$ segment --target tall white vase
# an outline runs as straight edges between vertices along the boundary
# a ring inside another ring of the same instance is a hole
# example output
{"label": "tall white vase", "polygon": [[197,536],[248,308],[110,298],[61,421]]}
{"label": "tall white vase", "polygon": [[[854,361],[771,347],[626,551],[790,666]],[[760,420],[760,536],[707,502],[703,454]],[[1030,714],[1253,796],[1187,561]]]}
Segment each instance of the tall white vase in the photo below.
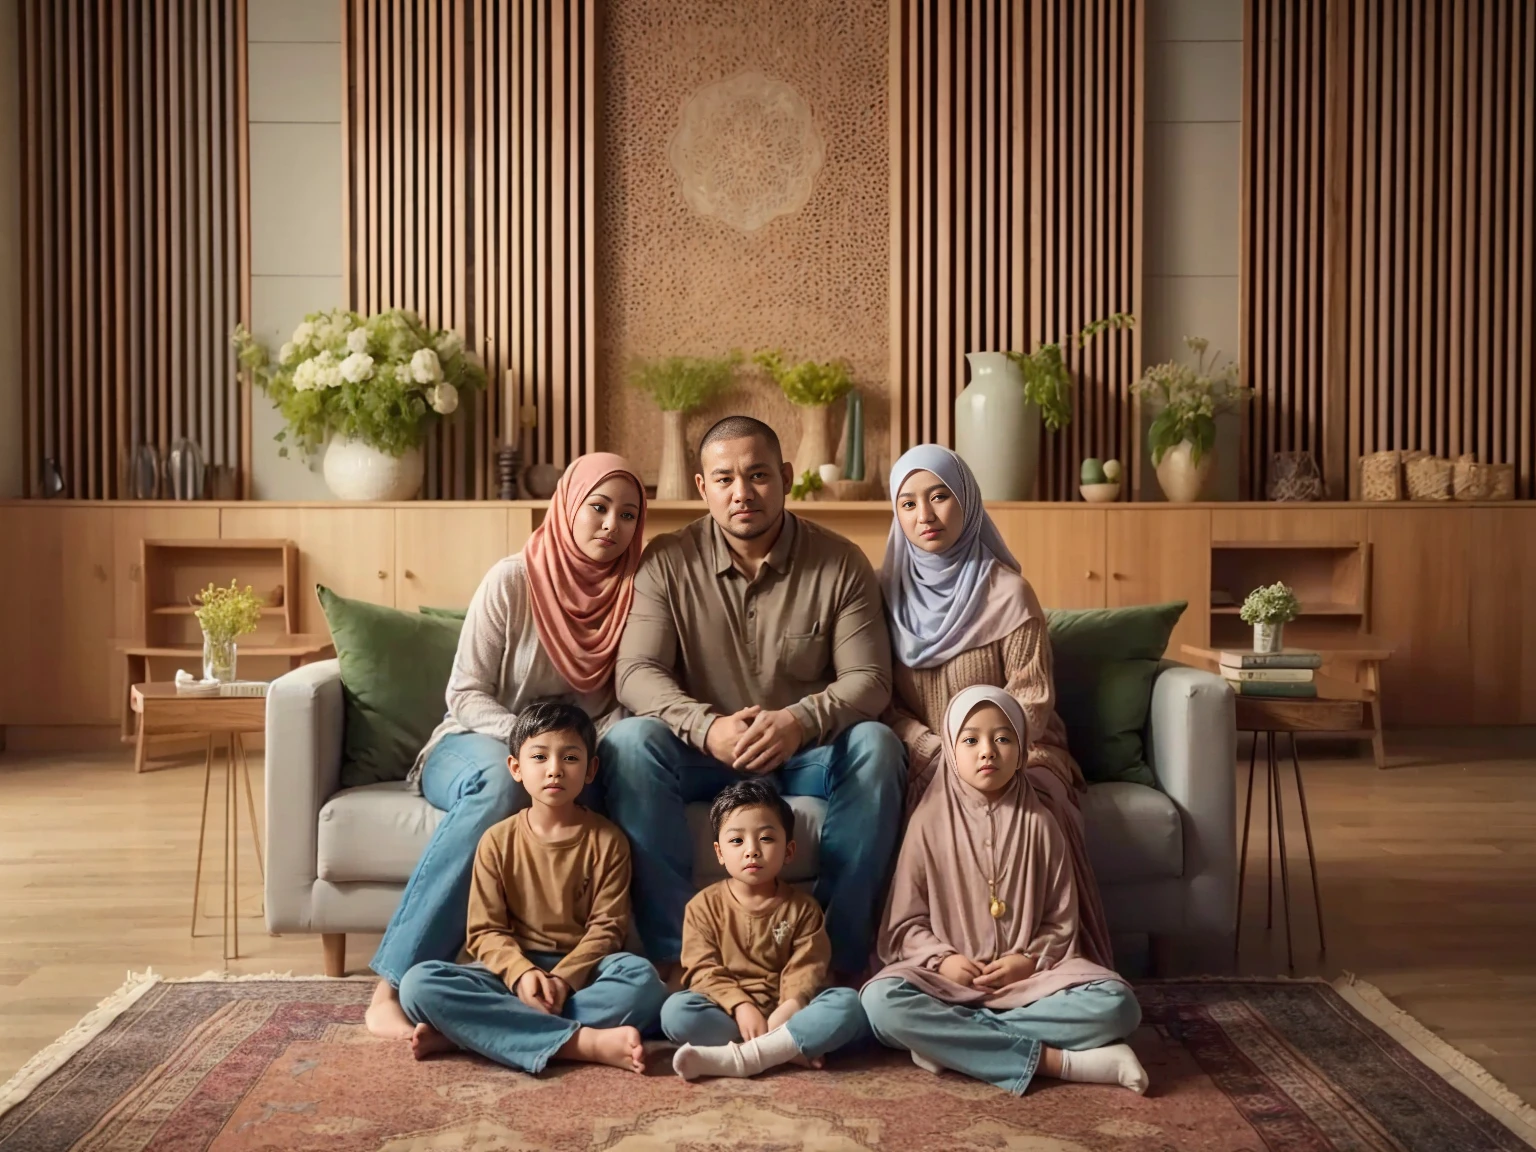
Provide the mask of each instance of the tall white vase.
{"label": "tall white vase", "polygon": [[414,499],[420,491],[424,474],[424,460],[420,447],[413,447],[400,457],[393,457],[358,440],[339,437],[332,439],[327,448],[322,470],[327,486],[338,499],[346,501],[398,501]]}
{"label": "tall white vase", "polygon": [[1034,498],[1040,449],[1041,415],[1038,406],[1026,400],[1022,375],[1017,365],[1003,352],[972,352],[966,357],[971,369],[971,382],[955,400],[955,449],[975,473],[983,499],[1015,501]]}
{"label": "tall white vase", "polygon": [[1193,444],[1187,439],[1164,452],[1162,460],[1155,466],[1155,474],[1168,502],[1177,503],[1195,502],[1201,500],[1207,492],[1215,467],[1215,450],[1205,452],[1197,465],[1193,459]]}

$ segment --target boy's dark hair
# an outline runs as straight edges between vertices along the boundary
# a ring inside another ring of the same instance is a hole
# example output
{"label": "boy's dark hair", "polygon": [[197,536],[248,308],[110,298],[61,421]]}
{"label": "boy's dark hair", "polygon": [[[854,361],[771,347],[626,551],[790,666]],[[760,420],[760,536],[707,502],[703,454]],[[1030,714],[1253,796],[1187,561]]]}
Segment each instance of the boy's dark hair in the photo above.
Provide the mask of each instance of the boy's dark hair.
{"label": "boy's dark hair", "polygon": [[509,743],[511,755],[517,757],[523,744],[534,737],[555,731],[574,731],[582,739],[589,759],[594,755],[597,739],[595,726],[591,718],[580,708],[556,699],[544,698],[533,701],[517,714]]}
{"label": "boy's dark hair", "polygon": [[701,461],[704,450],[713,443],[732,439],[760,438],[771,451],[775,462],[783,463],[782,446],[776,432],[767,424],[750,416],[733,415],[722,418],[707,431],[700,443],[699,452]]}
{"label": "boy's dark hair", "polygon": [[777,814],[783,827],[787,842],[794,839],[795,816],[792,807],[772,785],[761,779],[743,779],[730,785],[717,795],[711,806],[710,815],[715,840],[718,841],[722,826],[731,813],[743,808],[756,807],[768,807]]}

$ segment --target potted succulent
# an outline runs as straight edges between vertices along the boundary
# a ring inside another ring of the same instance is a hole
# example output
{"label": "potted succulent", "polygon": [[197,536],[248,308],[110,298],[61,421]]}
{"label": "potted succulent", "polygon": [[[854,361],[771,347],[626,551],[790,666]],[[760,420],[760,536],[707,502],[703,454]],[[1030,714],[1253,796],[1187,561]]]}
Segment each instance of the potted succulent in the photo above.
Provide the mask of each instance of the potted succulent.
{"label": "potted succulent", "polygon": [[657,500],[687,500],[696,498],[693,482],[692,458],[687,447],[685,430],[688,413],[704,405],[731,386],[741,354],[734,352],[717,358],[678,356],[655,359],[638,359],[631,363],[629,376],[631,385],[651,396],[663,416],[662,452],[656,496]]}
{"label": "potted succulent", "polygon": [[1272,585],[1258,588],[1249,593],[1240,610],[1240,619],[1254,627],[1254,652],[1259,653],[1277,653],[1283,650],[1283,630],[1285,624],[1295,619],[1300,614],[1300,605],[1292,589],[1281,581]]}
{"label": "potted succulent", "polygon": [[[1070,422],[1072,415],[1072,374],[1062,350],[1066,340],[1041,344],[1032,352],[973,352],[966,355],[971,371],[971,381],[955,400],[955,449],[976,475],[983,498],[990,500],[1027,500],[1033,496],[1037,477],[1041,425],[1055,432]],[[1134,327],[1134,317],[1119,312],[1087,324],[1070,338],[1079,348],[1106,329]]]}
{"label": "potted succulent", "polygon": [[794,473],[798,475],[818,470],[822,464],[835,462],[835,455],[830,432],[830,406],[854,389],[848,365],[841,361],[823,363],[807,360],[791,366],[786,365],[779,351],[764,351],[756,354],[752,359],[771,375],[789,401],[801,409],[802,417],[802,435],[793,459]]}
{"label": "potted succulent", "polygon": [[271,399],[287,425],[276,437],[283,457],[293,442],[305,456],[325,445],[324,476],[333,494],[344,500],[397,500],[413,498],[419,491],[423,474],[422,442],[433,423],[458,409],[462,392],[485,387],[485,370],[456,333],[427,326],[414,312],[393,309],[368,318],[341,308],[328,313],[309,313],[280,350],[275,362],[242,324],[232,337],[242,365]]}
{"label": "potted succulent", "polygon": [[1185,343],[1198,357],[1195,365],[1171,361],[1149,368],[1133,387],[1134,393],[1149,398],[1156,414],[1148,433],[1151,458],[1160,486],[1169,502],[1194,502],[1205,493],[1215,466],[1216,413],[1236,409],[1245,391],[1238,383],[1238,365],[1232,361],[1218,368],[1221,358],[1219,351],[1207,357],[1209,341],[1200,337],[1185,337]]}
{"label": "potted succulent", "polygon": [[227,683],[236,680],[237,642],[239,637],[256,631],[261,617],[262,602],[249,585],[241,590],[233,579],[227,589],[210,584],[198,595],[195,615],[203,631],[204,642],[203,663],[204,679]]}

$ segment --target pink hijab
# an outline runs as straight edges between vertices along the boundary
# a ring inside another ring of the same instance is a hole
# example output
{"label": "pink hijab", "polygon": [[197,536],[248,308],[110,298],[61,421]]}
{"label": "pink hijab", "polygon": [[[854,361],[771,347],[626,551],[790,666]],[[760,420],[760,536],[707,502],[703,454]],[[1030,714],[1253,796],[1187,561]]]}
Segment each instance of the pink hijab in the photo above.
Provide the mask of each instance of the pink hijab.
{"label": "pink hijab", "polygon": [[[527,541],[523,553],[530,589],[530,602],[540,642],[558,672],[578,693],[590,693],[601,687],[612,675],[620,641],[633,598],[633,580],[644,546],[645,495],[638,472],[625,458],[612,453],[592,453],[576,458],[565,471],[551,501],[549,512]],[[633,538],[623,554],[608,562],[592,560],[576,545],[573,522],[583,502],[603,481],[618,474],[630,478],[640,493],[640,513]]]}
{"label": "pink hijab", "polygon": [[[1005,789],[990,797],[961,780],[956,764],[956,740],[969,715],[983,704],[996,704],[1013,726],[1022,758],[1027,748],[1027,721],[1018,701],[1000,688],[980,684],[956,694],[947,708],[943,724],[944,766],[913,814],[900,853],[877,945],[884,967],[873,979],[901,978],[945,1002],[1001,1010],[1024,1006],[1065,988],[1097,981],[1121,981],[1119,975],[1085,958],[1072,866],[1063,832],[1035,794],[1022,767]],[[959,984],[938,973],[939,962],[956,951],[984,965],[1005,954],[1027,952],[1038,958],[1034,974],[994,991]],[[990,913],[994,894],[1004,907],[1000,919]]]}

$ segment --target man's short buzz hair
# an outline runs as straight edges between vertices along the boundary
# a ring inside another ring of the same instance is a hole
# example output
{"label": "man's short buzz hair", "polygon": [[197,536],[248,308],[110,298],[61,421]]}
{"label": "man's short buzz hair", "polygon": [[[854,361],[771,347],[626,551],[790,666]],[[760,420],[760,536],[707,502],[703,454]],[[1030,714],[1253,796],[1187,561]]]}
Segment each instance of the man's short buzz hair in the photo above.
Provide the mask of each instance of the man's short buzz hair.
{"label": "man's short buzz hair", "polygon": [[776,432],[767,424],[752,417],[741,415],[732,415],[719,420],[707,431],[700,444],[699,450],[702,469],[702,456],[706,448],[716,442],[739,439],[756,438],[763,440],[772,453],[776,463],[783,463],[782,447]]}
{"label": "man's short buzz hair", "polygon": [[783,826],[786,842],[794,840],[795,815],[791,806],[772,785],[762,779],[744,779],[731,784],[717,795],[711,806],[710,817],[716,842],[718,842],[722,826],[732,813],[743,808],[766,807],[775,812]]}
{"label": "man's short buzz hair", "polygon": [[509,743],[510,752],[513,757],[518,757],[523,744],[536,737],[555,731],[573,731],[581,738],[590,760],[595,751],[597,735],[594,723],[587,713],[577,706],[553,698],[543,698],[531,702],[516,715]]}

